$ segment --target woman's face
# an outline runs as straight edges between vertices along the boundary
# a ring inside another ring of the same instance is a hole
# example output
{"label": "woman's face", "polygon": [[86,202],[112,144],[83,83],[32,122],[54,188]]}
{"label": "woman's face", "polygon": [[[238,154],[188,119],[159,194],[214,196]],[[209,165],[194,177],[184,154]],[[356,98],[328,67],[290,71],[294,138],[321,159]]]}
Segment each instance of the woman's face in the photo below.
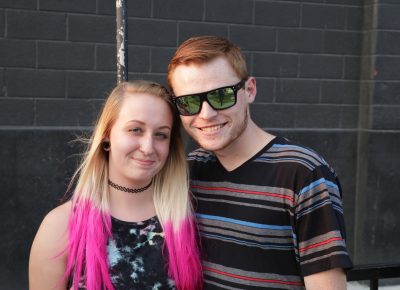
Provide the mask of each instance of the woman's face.
{"label": "woman's face", "polygon": [[153,95],[141,93],[126,93],[123,100],[120,112],[116,120],[111,129],[110,135],[109,168],[109,176],[112,181],[123,186],[134,187],[141,187],[147,185],[156,174],[161,170],[165,163],[169,152],[173,121],[172,113],[167,103],[159,97]]}

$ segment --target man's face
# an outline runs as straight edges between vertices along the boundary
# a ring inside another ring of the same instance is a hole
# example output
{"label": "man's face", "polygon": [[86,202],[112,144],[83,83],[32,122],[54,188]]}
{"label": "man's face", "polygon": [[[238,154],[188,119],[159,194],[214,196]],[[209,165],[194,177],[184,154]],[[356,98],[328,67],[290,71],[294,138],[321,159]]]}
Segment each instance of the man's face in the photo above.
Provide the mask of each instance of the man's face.
{"label": "man's face", "polygon": [[[245,89],[247,84],[237,92],[237,102],[233,107],[223,110],[214,110],[207,102],[203,102],[201,110],[198,114],[191,116],[180,116],[185,129],[192,138],[203,148],[217,153],[233,145],[238,139],[247,127],[248,119],[248,105],[250,101],[248,94]],[[240,80],[226,59],[221,57],[208,63],[202,64],[179,65],[172,73],[171,77],[171,81],[175,96],[178,97],[184,95],[203,92],[226,86],[231,86],[237,84]]]}

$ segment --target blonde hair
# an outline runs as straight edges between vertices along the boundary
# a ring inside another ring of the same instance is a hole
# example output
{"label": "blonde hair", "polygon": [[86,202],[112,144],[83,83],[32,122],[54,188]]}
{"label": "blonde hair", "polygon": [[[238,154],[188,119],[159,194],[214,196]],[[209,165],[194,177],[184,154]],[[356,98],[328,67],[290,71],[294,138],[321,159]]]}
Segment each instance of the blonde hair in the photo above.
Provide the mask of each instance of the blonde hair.
{"label": "blonde hair", "polygon": [[191,211],[188,190],[189,188],[187,163],[185,158],[184,147],[181,135],[181,120],[175,112],[175,107],[172,102],[168,91],[162,86],[156,83],[142,80],[136,80],[134,81],[124,82],[115,87],[105,102],[82,162],[73,176],[73,180],[77,178],[77,183],[73,197],[73,201],[83,198],[90,200],[103,211],[109,211],[108,198],[109,191],[108,180],[108,152],[104,150],[102,146],[105,139],[109,137],[113,125],[119,114],[125,95],[128,94],[143,93],[158,96],[167,103],[173,116],[173,124],[170,145],[170,151],[166,163],[159,173],[154,177],[154,199],[157,215],[161,222],[168,220],[174,221],[174,225]]}
{"label": "blonde hair", "polygon": [[[128,94],[143,93],[158,96],[168,104],[173,118],[169,154],[163,167],[153,178],[154,194],[153,198],[157,216],[165,234],[165,241],[169,254],[169,275],[175,279],[178,289],[185,289],[185,287],[199,288],[201,277],[201,267],[195,232],[194,218],[189,191],[188,171],[181,134],[181,126],[180,119],[171,100],[167,89],[159,84],[142,80],[122,82],[116,86],[107,99],[104,105],[80,165],[74,174],[70,186],[76,179],[76,184],[72,198],[73,209],[70,217],[69,228],[68,256],[66,276],[73,275],[74,289],[81,278],[82,270],[89,269],[90,277],[85,277],[88,289],[113,289],[107,270],[105,243],[107,236],[111,236],[111,225],[109,211],[108,160],[108,152],[103,149],[103,142],[109,137],[111,129],[119,114],[124,98]],[[186,265],[188,269],[183,276],[177,269]],[[189,260],[183,256],[188,255],[187,251],[191,251],[193,256]],[[181,244],[187,242],[184,254]]]}

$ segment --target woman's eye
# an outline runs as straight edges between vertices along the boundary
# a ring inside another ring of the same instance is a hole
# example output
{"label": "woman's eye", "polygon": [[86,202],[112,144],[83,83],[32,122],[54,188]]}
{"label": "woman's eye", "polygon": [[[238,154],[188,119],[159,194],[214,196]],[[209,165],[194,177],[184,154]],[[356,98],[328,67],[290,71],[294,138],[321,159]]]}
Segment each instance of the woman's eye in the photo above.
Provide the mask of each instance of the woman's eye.
{"label": "woman's eye", "polygon": [[139,128],[132,128],[128,131],[135,133],[141,133],[142,130]]}
{"label": "woman's eye", "polygon": [[163,133],[159,132],[161,133],[157,133],[154,135],[158,138],[163,139],[168,139],[169,135],[165,133]]}

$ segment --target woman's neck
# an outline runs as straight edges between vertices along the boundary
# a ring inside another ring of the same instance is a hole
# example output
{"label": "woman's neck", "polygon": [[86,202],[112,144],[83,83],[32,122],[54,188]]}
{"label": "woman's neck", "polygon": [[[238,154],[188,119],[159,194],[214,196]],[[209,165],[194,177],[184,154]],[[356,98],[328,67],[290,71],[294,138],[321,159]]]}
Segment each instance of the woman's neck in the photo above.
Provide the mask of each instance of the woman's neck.
{"label": "woman's neck", "polygon": [[153,199],[153,186],[149,186],[151,187],[142,192],[138,193],[131,193],[118,190],[110,187],[110,212],[111,216],[124,221],[132,222],[136,222],[145,220],[150,218],[156,215]]}

